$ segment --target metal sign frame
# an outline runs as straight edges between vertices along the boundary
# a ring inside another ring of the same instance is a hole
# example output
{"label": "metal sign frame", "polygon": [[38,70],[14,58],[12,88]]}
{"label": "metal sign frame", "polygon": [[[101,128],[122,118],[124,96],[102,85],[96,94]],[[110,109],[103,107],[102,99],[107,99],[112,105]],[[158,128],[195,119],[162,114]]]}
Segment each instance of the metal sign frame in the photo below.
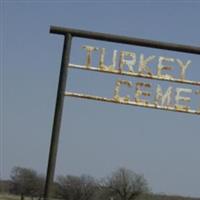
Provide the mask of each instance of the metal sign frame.
{"label": "metal sign frame", "polygon": [[192,110],[184,110],[180,109],[176,110],[170,107],[162,107],[156,106],[152,104],[146,105],[140,104],[136,104],[132,102],[116,101],[112,99],[101,97],[68,92],[65,91],[67,82],[67,76],[69,67],[89,70],[115,74],[133,76],[152,79],[162,80],[188,84],[200,86],[200,82],[191,81],[187,80],[173,79],[161,79],[157,76],[141,75],[127,72],[109,71],[105,71],[90,67],[90,69],[84,68],[83,66],[77,65],[69,64],[70,53],[71,49],[72,38],[75,37],[105,41],[117,43],[133,45],[152,48],[159,49],[175,51],[179,52],[195,54],[200,55],[200,47],[184,45],[143,39],[124,36],[95,32],[54,26],[50,26],[50,33],[54,34],[58,34],[64,36],[64,39],[62,56],[57,94],[52,132],[47,171],[44,193],[44,199],[47,200],[51,197],[51,192],[54,176],[58,146],[60,129],[61,124],[64,99],[65,96],[69,96],[81,98],[90,99],[108,102],[139,106],[143,106],[151,108],[156,108],[166,110],[198,114]]}

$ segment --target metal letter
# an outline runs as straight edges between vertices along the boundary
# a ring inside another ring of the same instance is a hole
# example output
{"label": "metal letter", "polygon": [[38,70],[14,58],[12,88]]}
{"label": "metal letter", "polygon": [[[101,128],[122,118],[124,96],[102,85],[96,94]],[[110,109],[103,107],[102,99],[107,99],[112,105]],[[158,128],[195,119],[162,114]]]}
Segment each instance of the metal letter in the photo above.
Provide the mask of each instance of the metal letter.
{"label": "metal letter", "polygon": [[192,93],[192,89],[184,88],[177,88],[176,91],[176,98],[175,96],[176,106],[175,104],[176,108],[176,109],[187,110],[189,109],[189,107],[184,105],[180,105],[179,102],[180,101],[186,102],[190,102],[191,100],[191,98],[189,97],[184,97],[180,95],[181,92],[190,93]]}
{"label": "metal letter", "polygon": [[[195,93],[196,95],[200,95],[200,90],[196,90]],[[200,105],[197,110],[197,112],[199,112],[200,114]]]}
{"label": "metal letter", "polygon": [[92,60],[91,55],[93,51],[97,51],[99,49],[97,47],[89,46],[86,45],[81,47],[86,49],[86,64],[85,64],[87,68],[90,68],[91,66]]}
{"label": "metal letter", "polygon": [[148,83],[138,82],[136,84],[135,96],[135,100],[136,102],[148,104],[148,102],[144,100],[143,100],[139,97],[144,96],[148,96],[152,95],[148,92],[144,91],[141,90],[141,87],[151,88],[151,84]]}
{"label": "metal letter", "polygon": [[[121,51],[120,54],[120,66],[119,64],[120,71],[124,71],[123,68],[124,66],[128,66],[129,72],[134,72],[133,67],[136,63],[136,54],[132,52],[125,51]],[[124,58],[125,56],[129,57],[133,60],[127,60]]]}
{"label": "metal letter", "polygon": [[139,70],[138,69],[139,73],[145,73],[143,74],[147,73],[148,75],[152,75],[151,69],[147,66],[148,62],[149,62],[155,58],[155,56],[150,56],[145,59],[143,54],[140,55],[140,59]]}
{"label": "metal letter", "polygon": [[114,94],[114,100],[119,101],[128,101],[130,100],[130,96],[128,95],[124,97],[121,97],[120,94],[120,89],[122,84],[127,85],[129,88],[132,87],[132,82],[127,80],[117,80],[115,85]]}
{"label": "metal letter", "polygon": [[100,70],[104,70],[111,71],[115,70],[116,66],[117,52],[117,50],[115,50],[113,51],[112,64],[108,66],[105,65],[105,48],[100,48],[100,53],[99,68]]}
{"label": "metal letter", "polygon": [[180,79],[185,79],[185,72],[188,66],[191,62],[191,60],[188,60],[186,64],[184,64],[181,60],[177,59],[176,60],[179,65],[181,70],[180,75]]}
{"label": "metal letter", "polygon": [[174,59],[173,58],[159,57],[159,62],[157,68],[157,76],[164,78],[173,78],[172,75],[166,74],[162,74],[161,71],[164,70],[172,70],[172,67],[171,66],[167,66],[163,65],[163,61],[174,62]]}
{"label": "metal letter", "polygon": [[170,106],[172,93],[172,87],[168,87],[167,91],[163,94],[163,93],[162,89],[160,85],[157,85],[156,93],[155,104],[158,105],[159,105],[159,102],[161,102],[161,106],[167,105],[165,106]]}

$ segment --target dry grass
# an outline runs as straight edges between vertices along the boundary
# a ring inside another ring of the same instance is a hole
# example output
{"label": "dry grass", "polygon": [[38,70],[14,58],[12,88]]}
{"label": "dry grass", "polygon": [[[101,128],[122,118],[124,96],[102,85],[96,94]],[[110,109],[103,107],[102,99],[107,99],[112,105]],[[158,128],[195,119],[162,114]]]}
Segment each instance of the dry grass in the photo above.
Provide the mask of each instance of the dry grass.
{"label": "dry grass", "polygon": [[[182,197],[176,196],[160,195],[146,195],[142,196],[136,199],[139,200],[200,200],[200,198],[196,198]],[[7,194],[0,194],[0,200],[20,200],[20,196],[13,195]],[[31,200],[31,198],[27,197],[26,196],[24,200]],[[34,200],[38,200],[38,198],[34,198]]]}
{"label": "dry grass", "polygon": [[147,195],[141,196],[136,200],[200,200],[200,198],[185,197],[177,196],[160,195],[155,195],[151,194],[153,195]]}
{"label": "dry grass", "polygon": [[20,197],[15,195],[1,194],[0,195],[0,200],[20,200]]}

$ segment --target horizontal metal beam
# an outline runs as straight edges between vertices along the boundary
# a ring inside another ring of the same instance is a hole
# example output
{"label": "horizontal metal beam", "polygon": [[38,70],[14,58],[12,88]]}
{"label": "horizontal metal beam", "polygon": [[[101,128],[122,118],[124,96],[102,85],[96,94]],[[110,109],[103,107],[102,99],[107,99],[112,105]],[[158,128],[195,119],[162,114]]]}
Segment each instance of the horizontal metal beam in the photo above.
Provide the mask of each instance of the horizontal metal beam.
{"label": "horizontal metal beam", "polygon": [[194,85],[196,86],[200,86],[200,82],[199,81],[185,80],[174,78],[161,77],[154,75],[143,74],[135,72],[124,71],[120,71],[115,69],[116,70],[106,70],[100,69],[96,67],[90,66],[88,67],[84,65],[79,65],[70,63],[69,66],[71,68],[77,69],[86,70],[97,72],[101,72],[106,73],[117,75],[122,75],[134,77],[150,79],[157,80],[173,82],[184,84]]}
{"label": "horizontal metal beam", "polygon": [[67,28],[55,26],[51,26],[50,29],[50,33],[65,35],[69,33],[73,36],[83,38],[99,40],[125,44],[141,46],[146,47],[168,50],[180,52],[195,54],[200,54],[200,47],[194,46],[185,45],[172,43],[157,41],[130,37],[117,35],[104,33],[95,32],[82,30],[77,29]]}
{"label": "horizontal metal beam", "polygon": [[200,112],[196,111],[197,110],[186,109],[182,109],[170,106],[162,106],[150,103],[147,104],[147,103],[132,101],[126,101],[124,100],[118,101],[113,98],[109,98],[97,96],[84,94],[71,92],[65,92],[65,96],[67,96],[79,98],[93,100],[104,102],[114,103],[118,104],[129,105],[143,107],[157,109],[168,111],[171,111],[184,113],[200,115]]}

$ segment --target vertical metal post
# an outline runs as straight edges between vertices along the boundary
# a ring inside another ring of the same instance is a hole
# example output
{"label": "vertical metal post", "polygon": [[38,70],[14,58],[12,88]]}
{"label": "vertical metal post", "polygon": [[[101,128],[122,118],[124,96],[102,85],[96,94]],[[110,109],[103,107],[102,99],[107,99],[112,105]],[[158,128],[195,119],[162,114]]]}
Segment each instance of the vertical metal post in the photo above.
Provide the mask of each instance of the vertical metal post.
{"label": "vertical metal post", "polygon": [[66,34],[64,38],[64,43],[63,48],[61,65],[59,79],[58,87],[57,92],[57,96],[55,109],[53,125],[52,132],[50,148],[49,153],[49,157],[47,170],[45,186],[44,191],[44,200],[48,200],[51,194],[52,184],[53,186],[54,174],[55,170],[57,153],[58,147],[60,128],[61,124],[62,114],[64,99],[64,95],[66,87],[67,77],[68,67],[70,55],[71,43],[72,38],[71,34]]}

